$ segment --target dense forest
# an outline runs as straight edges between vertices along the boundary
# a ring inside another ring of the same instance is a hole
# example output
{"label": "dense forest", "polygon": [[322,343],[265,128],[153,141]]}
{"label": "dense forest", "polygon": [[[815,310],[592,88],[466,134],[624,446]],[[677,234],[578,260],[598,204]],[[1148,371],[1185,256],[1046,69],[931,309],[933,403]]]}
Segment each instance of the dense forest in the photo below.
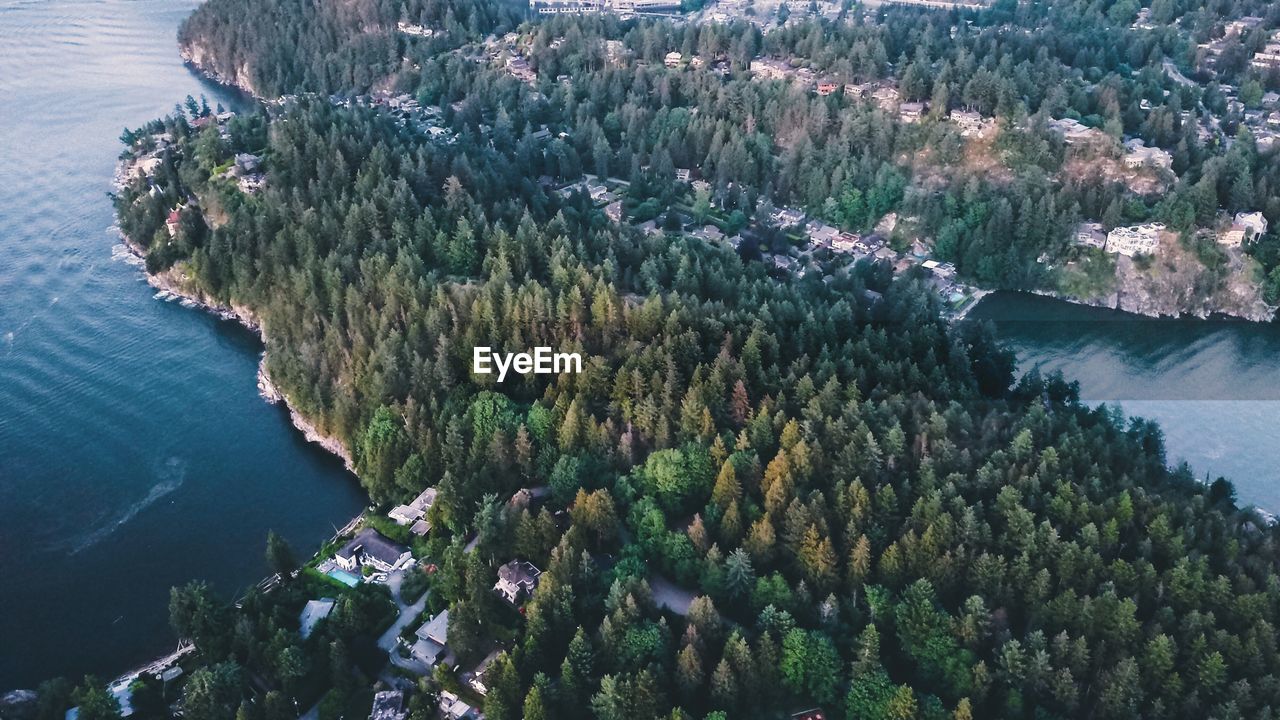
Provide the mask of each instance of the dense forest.
{"label": "dense forest", "polygon": [[[217,127],[199,105],[124,135],[128,156],[151,151],[159,133],[173,139],[151,181],[137,179],[115,197],[122,230],[146,251],[148,271],[182,273],[194,292],[254,310],[264,325],[271,376],[298,410],[351,449],[362,485],[383,508],[437,486],[430,538],[415,549],[432,563],[430,609],[449,609],[449,645],[468,663],[502,640],[483,706],[487,718],[771,718],[814,705],[842,718],[1270,718],[1280,706],[1280,550],[1273,525],[1237,506],[1229,482],[1203,483],[1167,464],[1158,427],[1079,402],[1075,387],[1056,377],[1015,377],[1012,357],[982,324],[948,324],[921,274],[866,261],[821,275],[776,277],[752,257],[675,233],[645,234],[609,221],[582,193],[550,194],[536,177],[574,180],[584,171],[629,178],[631,202],[678,203],[672,169],[694,167],[713,187],[714,203],[744,220],[789,201],[861,230],[891,208],[918,215],[967,274],[1016,286],[1035,283],[1035,261],[1083,212],[1172,217],[1183,194],[1210,193],[1228,205],[1246,189],[1273,204],[1277,169],[1241,143],[1217,156],[1160,123],[1135,125],[1126,108],[1145,96],[1180,103],[1145,66],[1192,49],[1171,35],[1143,48],[1108,29],[1137,11],[1123,3],[998,4],[950,35],[959,15],[889,11],[911,22],[800,25],[762,35],[755,28],[561,18],[527,28],[541,80],[533,88],[468,57],[469,44],[513,21],[491,5],[211,1],[182,30],[229,62],[248,57],[258,91],[300,96]],[[344,596],[334,621],[303,641],[296,612],[313,591],[303,579],[230,605],[199,584],[173,591],[174,630],[195,641],[203,667],[187,682],[182,714],[195,720],[296,718],[305,687],[329,687],[321,717],[336,717],[374,681],[380,659],[369,638],[391,610],[379,587]],[[1012,179],[944,178],[927,194],[914,184],[910,157],[929,147],[945,153],[950,129],[931,123],[906,128],[875,110],[739,76],[754,55],[785,50],[854,82],[896,72],[903,93],[995,113],[1009,126]],[[1151,204],[1100,184],[1050,182],[1063,148],[1037,131],[1051,107],[1182,145],[1180,190]],[[473,346],[519,351],[539,345],[583,354],[584,373],[508,378],[471,374]],[[376,83],[440,106],[455,143],[435,142],[378,108],[332,102],[326,94],[370,91]],[[518,557],[545,570],[533,598],[516,614],[491,592],[497,566]],[[75,701],[84,720],[112,717],[110,699],[93,682],[45,686],[47,718]],[[444,45],[407,48],[361,28],[403,19],[446,28]],[[261,156],[268,186],[246,195],[224,176],[238,152]],[[663,69],[663,54],[677,48],[727,60],[729,76]],[[434,717],[434,693],[451,682],[441,672],[413,697],[411,718]],[[617,68],[606,59],[600,40],[618,38],[648,66]],[[657,598],[656,583],[690,589],[697,597],[682,615]],[[1159,0],[1159,12],[1210,25],[1208,8]],[[507,501],[518,488],[547,485],[551,498],[541,509]],[[1007,23],[1052,28],[1039,37],[1000,37]],[[297,564],[275,540],[268,554],[280,572]]]}

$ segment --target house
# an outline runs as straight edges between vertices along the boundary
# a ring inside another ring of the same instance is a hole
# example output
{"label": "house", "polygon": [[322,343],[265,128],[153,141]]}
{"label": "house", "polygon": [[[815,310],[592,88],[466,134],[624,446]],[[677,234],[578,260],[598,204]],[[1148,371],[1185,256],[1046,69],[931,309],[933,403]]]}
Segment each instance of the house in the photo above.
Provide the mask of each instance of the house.
{"label": "house", "polygon": [[1164,229],[1164,225],[1160,223],[1150,223],[1142,225],[1116,228],[1107,235],[1106,251],[1131,257],[1136,254],[1152,254],[1158,247],[1160,234]]}
{"label": "house", "polygon": [[1127,168],[1155,167],[1167,170],[1172,167],[1172,157],[1167,151],[1153,147],[1146,147],[1142,139],[1132,139],[1124,144],[1126,151],[1124,162]]}
{"label": "house", "polygon": [[242,173],[247,174],[257,172],[260,166],[261,160],[260,156],[247,153],[237,153],[234,159],[235,167]]}
{"label": "house", "polygon": [[449,612],[446,609],[425,623],[415,631],[416,640],[410,650],[413,657],[426,665],[433,666],[447,650]]}
{"label": "house", "polygon": [[370,716],[370,720],[404,720],[408,714],[404,701],[404,694],[399,691],[392,690],[375,693]]}
{"label": "house", "polygon": [[425,519],[426,513],[434,503],[437,495],[437,488],[427,488],[408,504],[396,506],[388,513],[388,517],[400,525],[408,525],[415,534],[424,535],[430,530],[430,524]]}
{"label": "house", "polygon": [[836,83],[829,81],[822,81],[817,84],[817,94],[821,96],[828,96],[834,93],[837,87]]}
{"label": "house", "polygon": [[805,216],[803,211],[789,208],[779,208],[772,213],[771,218],[781,227],[790,227],[802,223]]}
{"label": "house", "polygon": [[304,640],[310,636],[317,624],[331,613],[336,603],[333,598],[323,598],[318,600],[309,600],[299,615],[300,635]]}
{"label": "house", "polygon": [[606,217],[613,222],[620,223],[622,219],[622,203],[619,199],[605,206],[604,210]]}
{"label": "house", "polygon": [[896,88],[886,86],[875,89],[872,93],[872,99],[881,109],[887,112],[893,111],[897,109],[900,101],[900,97]]}
{"label": "house", "polygon": [[848,83],[843,86],[843,92],[846,97],[855,98],[863,98],[875,89],[871,83],[864,83],[860,84]]}
{"label": "house", "polygon": [[171,238],[176,236],[181,223],[181,218],[180,209],[174,209],[169,214],[166,221],[166,228],[168,233]]}
{"label": "house", "polygon": [[753,76],[763,79],[783,79],[790,75],[793,71],[790,65],[784,61],[771,58],[759,58],[751,61],[749,68]]}
{"label": "house", "polygon": [[541,572],[538,568],[528,561],[513,560],[498,568],[498,580],[493,589],[510,603],[517,604],[522,598],[532,594],[537,585]]}
{"label": "house", "polygon": [[482,696],[486,696],[488,691],[485,681],[485,673],[503,651],[499,648],[489,653],[471,672],[471,679],[467,681],[469,686]]}
{"label": "house", "polygon": [[675,177],[678,182],[689,182],[691,175],[691,170],[684,168],[675,168]]}
{"label": "house", "polygon": [[1236,214],[1234,218],[1234,223],[1243,226],[1246,232],[1245,239],[1252,240],[1262,235],[1266,234],[1268,227],[1268,222],[1261,212],[1256,211],[1254,212],[1241,212]]}
{"label": "house", "polygon": [[439,709],[442,715],[448,720],[463,720],[467,718],[475,717],[475,711],[470,705],[463,701],[454,693],[447,691],[442,691],[440,694]]}
{"label": "house", "polygon": [[980,113],[972,111],[958,110],[952,110],[949,114],[949,120],[955,124],[960,128],[962,137],[968,137],[981,134],[985,129],[986,123]]}
{"label": "house", "polygon": [[1101,224],[1096,222],[1082,222],[1077,226],[1074,239],[1074,243],[1078,246],[1088,247],[1092,247],[1100,249],[1104,248],[1106,244],[1106,235]]}
{"label": "house", "polygon": [[529,64],[523,57],[515,56],[507,58],[506,65],[507,71],[514,77],[529,84],[534,84],[537,78],[536,73]]}
{"label": "house", "polygon": [[821,247],[831,247],[837,237],[840,233],[838,229],[830,225],[815,220],[807,224],[806,229],[807,234],[810,241],[814,246]]}
{"label": "house", "polygon": [[926,103],[921,102],[902,103],[899,107],[899,117],[902,122],[907,123],[916,123],[922,118],[927,109]]}
{"label": "house", "polygon": [[387,572],[402,568],[413,558],[408,549],[390,540],[373,528],[365,528],[343,546],[335,556],[335,562],[340,568],[349,572],[355,572],[366,566],[382,571]]}
{"label": "house", "polygon": [[832,249],[839,252],[856,252],[861,244],[860,238],[857,234],[844,232],[839,234],[832,240],[831,245]]}
{"label": "house", "polygon": [[1101,135],[1099,131],[1089,127],[1072,118],[1064,118],[1056,120],[1049,120],[1046,126],[1062,135],[1066,144],[1070,145],[1086,141],[1097,135]]}
{"label": "house", "polygon": [[678,51],[673,51],[666,54],[664,58],[664,65],[668,68],[676,68],[681,64],[683,57],[682,53]]}
{"label": "house", "polygon": [[926,261],[921,264],[923,268],[929,271],[935,276],[945,280],[955,277],[956,269],[952,263],[940,262],[931,259]]}

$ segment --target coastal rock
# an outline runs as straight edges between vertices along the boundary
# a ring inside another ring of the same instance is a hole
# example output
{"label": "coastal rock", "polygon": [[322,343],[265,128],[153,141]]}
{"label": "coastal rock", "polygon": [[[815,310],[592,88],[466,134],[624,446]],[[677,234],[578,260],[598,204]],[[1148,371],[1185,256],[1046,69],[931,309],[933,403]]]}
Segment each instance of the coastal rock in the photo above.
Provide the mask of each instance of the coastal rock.
{"label": "coastal rock", "polygon": [[216,82],[236,88],[262,101],[262,96],[253,83],[248,62],[243,62],[231,69],[217,67],[215,56],[199,42],[188,42],[179,45],[179,54],[184,61],[206,77]]}

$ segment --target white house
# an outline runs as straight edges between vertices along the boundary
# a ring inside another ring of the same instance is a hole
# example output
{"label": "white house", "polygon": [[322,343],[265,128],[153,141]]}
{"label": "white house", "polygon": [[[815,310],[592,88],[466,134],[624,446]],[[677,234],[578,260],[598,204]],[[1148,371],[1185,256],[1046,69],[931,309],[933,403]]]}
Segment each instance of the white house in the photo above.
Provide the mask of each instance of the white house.
{"label": "white house", "polygon": [[396,506],[388,513],[388,517],[400,525],[408,525],[415,534],[424,535],[429,531],[430,525],[424,518],[430,507],[434,504],[437,494],[436,488],[427,488],[408,504]]}
{"label": "white house", "polygon": [[1114,228],[1107,236],[1106,251],[1132,257],[1136,254],[1152,254],[1157,248],[1159,244],[1159,235],[1164,229],[1164,225],[1160,223],[1149,223],[1143,225]]}
{"label": "white house", "polygon": [[1259,236],[1266,234],[1268,227],[1268,222],[1261,212],[1257,211],[1247,213],[1243,212],[1237,213],[1234,218],[1234,223],[1245,228],[1246,234],[1245,239],[1252,240]]}

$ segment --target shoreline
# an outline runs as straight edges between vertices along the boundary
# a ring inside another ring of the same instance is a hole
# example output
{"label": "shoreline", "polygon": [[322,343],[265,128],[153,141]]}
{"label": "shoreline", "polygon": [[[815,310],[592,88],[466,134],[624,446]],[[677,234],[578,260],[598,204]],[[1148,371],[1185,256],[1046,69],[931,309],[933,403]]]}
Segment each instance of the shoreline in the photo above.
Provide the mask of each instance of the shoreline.
{"label": "shoreline", "polygon": [[[292,425],[303,434],[304,438],[341,459],[349,472],[355,473],[353,458],[349,449],[338,439],[322,432],[298,410],[270,376],[267,366],[269,351],[269,336],[263,324],[254,311],[245,306],[225,305],[210,298],[202,292],[192,290],[186,284],[186,275],[172,268],[161,273],[151,273],[143,267],[142,272],[148,284],[158,291],[166,292],[183,300],[193,309],[199,309],[223,320],[234,321],[255,334],[264,347],[258,364],[257,383],[260,397],[270,404],[283,404],[288,411]],[[136,257],[145,261],[145,250],[122,231],[119,234],[125,247]]]}

